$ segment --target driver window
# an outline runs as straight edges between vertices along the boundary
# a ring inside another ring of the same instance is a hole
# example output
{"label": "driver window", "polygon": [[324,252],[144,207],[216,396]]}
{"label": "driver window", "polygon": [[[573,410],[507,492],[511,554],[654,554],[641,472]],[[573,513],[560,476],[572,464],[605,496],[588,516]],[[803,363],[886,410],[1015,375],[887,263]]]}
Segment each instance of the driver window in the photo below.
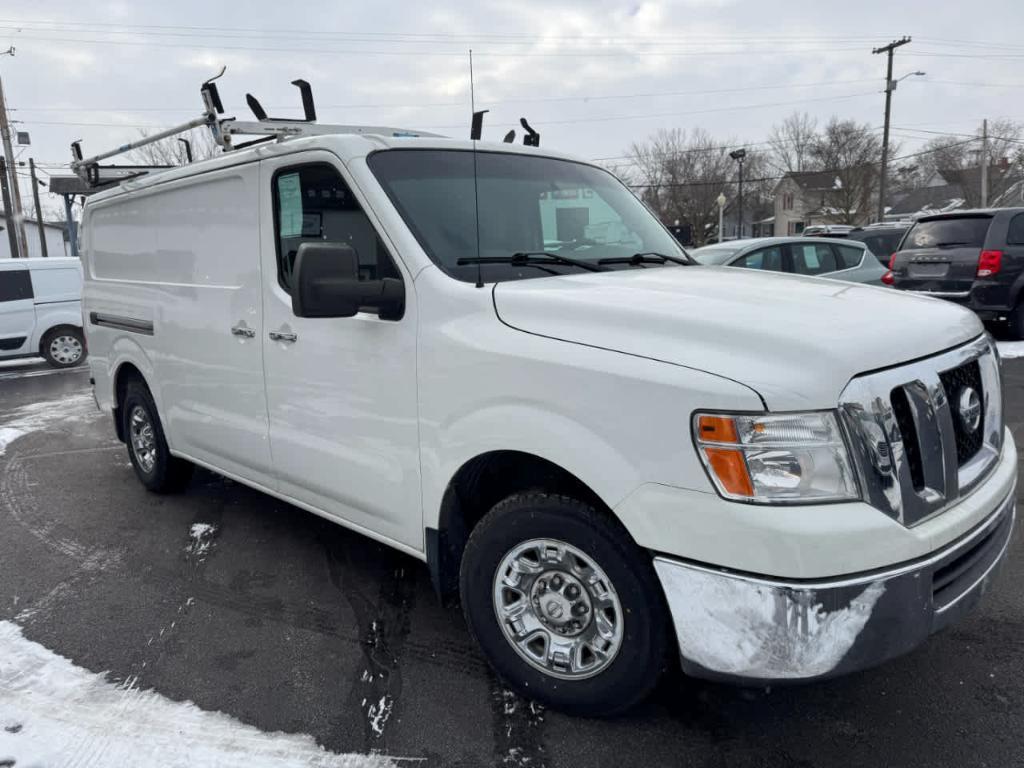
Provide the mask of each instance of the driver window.
{"label": "driver window", "polygon": [[360,279],[373,280],[387,277],[400,278],[400,274],[371,223],[337,170],[324,162],[279,170],[274,176],[272,186],[279,283],[290,293],[296,252],[303,242],[322,241],[346,244],[355,250],[358,258]]}
{"label": "driver window", "polygon": [[620,216],[594,189],[587,187],[573,188],[557,188],[539,192],[539,204],[544,250],[557,252],[560,248],[573,249],[584,249],[590,246],[614,245],[634,250],[643,249],[643,243],[639,236],[628,227]]}

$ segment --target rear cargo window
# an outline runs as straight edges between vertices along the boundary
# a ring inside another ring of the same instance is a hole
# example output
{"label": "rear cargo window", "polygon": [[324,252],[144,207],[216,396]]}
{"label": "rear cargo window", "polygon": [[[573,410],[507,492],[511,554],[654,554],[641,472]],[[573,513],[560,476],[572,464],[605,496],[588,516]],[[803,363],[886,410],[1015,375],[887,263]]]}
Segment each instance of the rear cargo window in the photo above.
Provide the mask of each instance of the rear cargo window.
{"label": "rear cargo window", "polygon": [[29,270],[25,269],[14,269],[10,270],[0,270],[0,302],[14,301],[33,298],[31,280]]}
{"label": "rear cargo window", "polygon": [[903,236],[904,232],[898,232],[894,233],[874,234],[858,237],[866,246],[878,259],[882,263],[887,264],[892,253],[896,251]]}
{"label": "rear cargo window", "polygon": [[992,217],[978,217],[945,218],[918,222],[911,229],[903,246],[903,250],[960,246],[981,248],[983,245]]}
{"label": "rear cargo window", "polygon": [[859,248],[845,245],[832,246],[838,255],[839,264],[838,269],[850,269],[859,266],[863,257],[863,250]]}

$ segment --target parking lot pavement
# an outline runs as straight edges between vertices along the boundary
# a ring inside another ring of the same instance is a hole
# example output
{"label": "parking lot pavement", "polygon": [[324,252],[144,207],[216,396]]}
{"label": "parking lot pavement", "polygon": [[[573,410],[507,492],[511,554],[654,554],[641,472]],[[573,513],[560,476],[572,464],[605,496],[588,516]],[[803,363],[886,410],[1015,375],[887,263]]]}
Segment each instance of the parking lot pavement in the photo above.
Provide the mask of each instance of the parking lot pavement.
{"label": "parking lot pavement", "polygon": [[[494,679],[469,638],[458,609],[437,604],[424,565],[343,528],[210,473],[198,472],[187,494],[152,496],[137,481],[108,419],[95,411],[84,369],[51,374],[36,364],[0,369],[0,627],[11,631],[131,690],[151,690],[174,702],[186,701],[266,732],[308,734],[330,752],[418,757],[423,766],[880,766],[1007,766],[1024,764],[1024,546],[1018,534],[1000,579],[979,610],[914,653],[872,671],[821,684],[752,690],[708,684],[672,675],[652,701],[623,718],[607,721],[574,719],[530,705],[508,692]],[[1016,435],[1024,434],[1024,360],[1007,360],[1005,366],[1007,420]],[[103,741],[85,745],[81,765],[105,765]],[[16,706],[11,679],[0,675],[0,715],[6,698]]]}

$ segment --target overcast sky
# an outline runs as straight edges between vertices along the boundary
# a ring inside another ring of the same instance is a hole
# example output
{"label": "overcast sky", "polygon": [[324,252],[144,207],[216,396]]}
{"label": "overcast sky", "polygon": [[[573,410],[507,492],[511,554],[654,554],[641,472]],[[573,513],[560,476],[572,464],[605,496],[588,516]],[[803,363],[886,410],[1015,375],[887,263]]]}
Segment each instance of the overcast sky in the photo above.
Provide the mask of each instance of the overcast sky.
{"label": "overcast sky", "polygon": [[140,126],[165,126],[200,114],[199,84],[225,64],[229,68],[220,83],[227,113],[249,118],[243,95],[251,90],[274,116],[300,113],[298,93],[288,82],[301,76],[312,83],[321,121],[394,124],[462,136],[469,135],[469,47],[474,50],[477,107],[489,109],[484,137],[497,139],[523,115],[542,133],[542,145],[597,159],[622,156],[630,143],[662,127],[704,128],[719,139],[748,143],[764,141],[772,124],[797,109],[825,119],[835,114],[880,127],[883,114],[884,56],[872,56],[871,48],[907,34],[914,41],[897,52],[895,75],[923,69],[927,76],[905,80],[894,95],[893,133],[907,153],[938,132],[971,133],[984,117],[1024,119],[1024,4],[1019,0],[993,0],[963,3],[877,0],[764,2],[760,1],[482,0],[462,2],[214,2],[18,2],[8,0],[0,11],[0,47],[16,46],[16,57],[0,57],[0,69],[12,118],[32,135],[29,153],[53,173],[69,160],[69,141],[82,137],[87,155],[136,137]]}

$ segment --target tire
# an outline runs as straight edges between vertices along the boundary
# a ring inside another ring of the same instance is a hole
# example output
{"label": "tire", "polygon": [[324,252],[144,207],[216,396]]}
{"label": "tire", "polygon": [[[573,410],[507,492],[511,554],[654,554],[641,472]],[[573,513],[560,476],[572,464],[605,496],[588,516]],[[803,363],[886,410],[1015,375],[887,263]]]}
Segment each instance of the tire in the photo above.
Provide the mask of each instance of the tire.
{"label": "tire", "polygon": [[182,459],[172,456],[169,450],[155,404],[147,387],[140,380],[128,382],[120,409],[125,440],[132,465],[139,480],[148,490],[158,493],[171,493],[180,491],[187,487],[194,469],[192,464]]}
{"label": "tire", "polygon": [[1019,302],[1008,315],[1007,320],[1008,330],[1010,337],[1014,340],[1024,340],[1024,302]]}
{"label": "tire", "polygon": [[44,336],[40,344],[40,352],[48,364],[56,368],[69,368],[77,366],[83,363],[87,357],[87,348],[82,330],[72,326],[59,326],[48,331]]}
{"label": "tire", "polygon": [[[496,673],[520,694],[567,713],[588,716],[608,716],[624,712],[648,697],[667,668],[671,643],[667,608],[649,556],[635,544],[617,521],[574,498],[538,492],[515,494],[496,505],[472,531],[461,562],[460,587],[463,610],[470,629]],[[579,643],[598,630],[597,615],[604,616],[606,636],[593,638],[595,643],[610,642],[615,651],[604,648],[604,657],[586,648],[572,655],[580,662],[578,670],[544,661],[552,645],[547,641]],[[520,605],[529,643],[516,645],[498,616],[510,603],[513,613]],[[509,573],[509,562],[536,569],[522,575],[518,587],[509,589],[499,575]],[[538,549],[537,539],[556,544],[533,565],[533,558],[546,550]],[[565,626],[565,616],[579,616],[584,627]],[[565,599],[582,594],[590,610]],[[560,562],[557,547],[566,545],[584,558],[564,551]],[[620,610],[609,610],[610,596],[619,602]],[[571,633],[568,638],[552,632],[551,627]],[[594,584],[588,577],[601,575],[605,576]],[[575,582],[574,572],[588,574]],[[584,562],[591,567],[579,571]]]}

